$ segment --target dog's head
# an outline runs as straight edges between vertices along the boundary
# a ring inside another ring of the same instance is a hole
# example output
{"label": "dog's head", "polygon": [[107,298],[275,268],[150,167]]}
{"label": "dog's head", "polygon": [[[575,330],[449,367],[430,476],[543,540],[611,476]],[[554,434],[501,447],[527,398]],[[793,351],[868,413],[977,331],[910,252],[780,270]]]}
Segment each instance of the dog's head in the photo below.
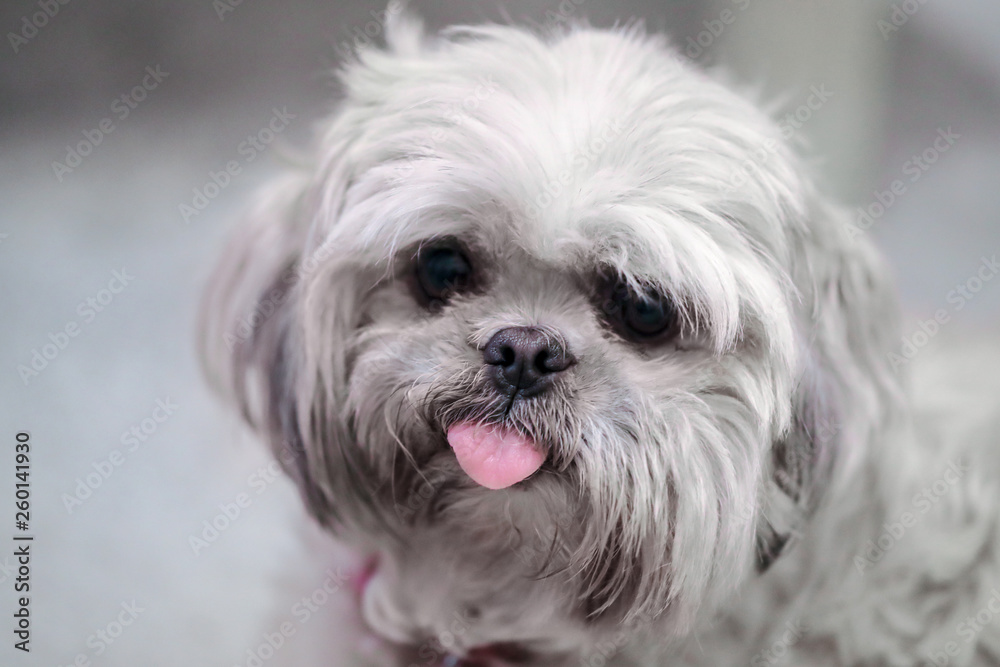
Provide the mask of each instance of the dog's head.
{"label": "dog's head", "polygon": [[455,28],[429,41],[411,20],[392,24],[388,50],[367,50],[342,73],[347,96],[320,136],[314,170],[277,183],[237,237],[214,280],[206,306],[207,358],[241,401],[249,419],[270,438],[318,521],[380,551],[380,566],[364,597],[365,615],[378,633],[411,645],[448,632],[456,656],[483,645],[504,646],[522,658],[569,651],[600,631],[638,620],[654,622],[668,635],[682,634],[768,564],[815,507],[835,475],[848,474],[881,419],[893,384],[884,353],[893,332],[892,303],[876,259],[843,216],[820,198],[774,123],[754,107],[639,30],[574,29],[540,36],[510,27]]}

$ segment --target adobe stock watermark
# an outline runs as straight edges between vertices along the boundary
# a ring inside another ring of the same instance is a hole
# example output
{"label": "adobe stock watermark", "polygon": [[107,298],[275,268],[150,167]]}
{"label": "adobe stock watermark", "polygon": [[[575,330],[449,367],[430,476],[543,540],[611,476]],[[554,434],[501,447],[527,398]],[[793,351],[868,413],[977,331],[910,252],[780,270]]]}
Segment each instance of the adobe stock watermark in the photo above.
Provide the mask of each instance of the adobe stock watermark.
{"label": "adobe stock watermark", "polygon": [[952,314],[960,311],[981,292],[984,287],[1000,272],[1000,264],[995,253],[990,257],[983,256],[977,269],[966,281],[955,286],[946,296],[946,302],[952,305],[951,312],[944,308],[936,310],[933,317],[920,321],[918,330],[902,337],[900,347],[896,350],[888,353],[887,357],[892,369],[895,370],[913,360],[922,348],[926,347],[930,342],[952,318]]}
{"label": "adobe stock watermark", "polygon": [[805,101],[783,117],[778,119],[778,123],[782,136],[786,140],[791,140],[803,126],[813,118],[814,113],[820,110],[828,101],[834,97],[834,92],[828,89],[826,84],[812,84],[809,89],[809,94]]}
{"label": "adobe stock watermark", "polygon": [[383,33],[390,17],[400,14],[405,8],[408,3],[403,0],[390,0],[385,9],[380,11],[370,10],[369,15],[373,18],[362,26],[354,26],[350,37],[333,46],[334,50],[341,60],[350,60],[357,54],[373,45],[375,40]]}
{"label": "adobe stock watermark", "polygon": [[[123,634],[127,628],[133,625],[146,608],[138,606],[138,602],[134,599],[130,602],[122,602],[117,616],[102,627],[98,628],[86,638],[86,646],[91,651],[78,653],[70,662],[66,663],[65,667],[92,667],[92,657],[98,657],[104,654]],[[58,667],[64,667],[61,663]]]}
{"label": "adobe stock watermark", "polygon": [[283,620],[273,631],[262,634],[260,642],[246,650],[246,658],[242,663],[238,663],[233,667],[261,667],[278,653],[287,641],[297,633],[299,627],[304,625],[347,585],[349,577],[338,568],[334,570],[327,569],[324,581],[310,593],[294,603],[288,614],[297,621],[298,625],[291,620]]}
{"label": "adobe stock watermark", "polygon": [[[472,118],[472,113],[479,108],[480,104],[490,98],[497,91],[498,87],[491,75],[479,76],[477,84],[463,99],[445,108],[441,115],[442,119],[452,127],[458,126],[468,123]],[[424,158],[420,156],[410,157],[396,167],[399,181],[408,178],[416,171],[416,165]],[[444,139],[447,131],[446,127],[438,125],[429,134],[430,146],[434,146]]]}
{"label": "adobe stock watermark", "polygon": [[325,241],[293,269],[285,272],[282,278],[284,285],[275,287],[256,301],[253,308],[239,321],[231,331],[226,331],[223,335],[223,340],[230,352],[238,345],[249,340],[257,329],[261,325],[290,297],[296,285],[308,277],[324,262],[333,255],[334,245]]}
{"label": "adobe stock watermark", "polygon": [[15,54],[18,54],[21,48],[28,43],[59,14],[63,6],[67,5],[72,0],[39,0],[36,4],[39,10],[22,17],[17,32],[8,32],[7,37]]}
{"label": "adobe stock watermark", "polygon": [[[809,90],[809,94],[805,101],[777,120],[782,139],[786,141],[792,140],[801,128],[813,118],[815,113],[819,111],[828,101],[834,97],[834,92],[828,89],[826,84],[812,84]],[[739,188],[746,184],[750,178],[758,174],[763,166],[776,154],[780,146],[779,141],[775,138],[770,138],[742,162],[734,171],[730,179],[729,185],[731,189]]]}
{"label": "adobe stock watermark", "polygon": [[786,658],[790,649],[805,637],[810,629],[809,623],[803,619],[786,622],[783,633],[769,647],[754,655],[751,660],[751,667],[767,667],[777,664]]}
{"label": "adobe stock watermark", "polygon": [[568,24],[580,6],[586,3],[589,0],[561,0],[555,10],[547,9],[544,15],[545,19],[543,26],[543,30],[551,29],[558,25],[563,25]]}
{"label": "adobe stock watermark", "polygon": [[239,6],[243,5],[244,0],[212,0],[212,6],[221,22],[225,20],[227,14],[234,12]]}
{"label": "adobe stock watermark", "polygon": [[70,341],[81,333],[84,326],[93,322],[134,279],[125,268],[112,272],[112,277],[107,286],[78,304],[76,311],[80,318],[71,320],[55,332],[50,332],[45,343],[31,350],[29,362],[20,364],[17,368],[18,374],[24,385],[28,386],[31,380],[41,374],[69,345]]}
{"label": "adobe stock watermark", "polygon": [[[99,121],[96,126],[82,131],[83,139],[74,144],[67,144],[65,148],[66,152],[63,162],[53,161],[51,165],[57,181],[61,183],[67,175],[73,172],[116,128],[114,117],[108,116]],[[171,74],[162,70],[160,65],[145,67],[146,73],[139,83],[128,91],[115,98],[110,104],[109,110],[119,121],[123,121]]]}
{"label": "adobe stock watermark", "polygon": [[[828,417],[823,416],[816,419],[812,432],[814,446],[820,448],[833,444],[843,429],[843,424]],[[800,482],[792,478],[786,469],[779,467],[774,471],[774,479],[782,489],[793,489],[799,486]],[[743,503],[735,516],[746,520],[756,520],[757,513],[754,505]],[[785,543],[784,549],[788,548],[796,538],[794,534],[789,537],[790,541]]]}
{"label": "adobe stock watermark", "polygon": [[703,21],[703,30],[693,37],[689,36],[686,41],[685,53],[691,60],[697,60],[721,37],[727,26],[731,25],[736,21],[738,14],[746,10],[751,5],[751,0],[731,0],[736,9],[725,8],[714,18]]}
{"label": "adobe stock watermark", "polygon": [[907,178],[897,178],[892,181],[887,189],[874,192],[874,200],[867,205],[857,209],[855,219],[848,229],[848,235],[853,239],[871,228],[908,190],[908,184],[917,183],[962,136],[949,127],[937,129],[937,135],[929,146],[920,153],[915,154],[902,165],[902,176]]}
{"label": "adobe stock watermark", "polygon": [[855,556],[853,562],[859,573],[864,575],[866,571],[882,560],[886,553],[894,547],[907,531],[917,525],[928,512],[963,479],[970,468],[961,461],[951,461],[942,476],[913,496],[911,500],[912,509],[904,511],[896,519],[882,523],[882,531],[876,539],[867,541],[864,554]]}
{"label": "adobe stock watermark", "polygon": [[888,20],[884,19],[880,19],[876,22],[876,26],[880,32],[884,40],[888,41],[891,35],[899,30],[908,23],[911,18],[916,14],[928,0],[901,0],[891,4],[891,11]]}
{"label": "adobe stock watermark", "polygon": [[604,123],[599,133],[592,137],[582,145],[578,147],[572,158],[572,169],[568,167],[563,169],[555,176],[542,184],[542,189],[526,207],[527,214],[536,218],[546,209],[553,204],[555,200],[574,179],[574,171],[586,168],[607,151],[613,139],[622,133],[625,129],[620,119]]}
{"label": "adobe stock watermark", "polygon": [[419,511],[426,507],[435,494],[435,487],[423,478],[416,489],[408,495],[405,501],[395,503],[395,509],[397,517],[405,521],[412,519]]}
{"label": "adobe stock watermark", "polygon": [[180,407],[168,397],[156,399],[154,407],[149,416],[132,425],[121,434],[119,441],[123,447],[114,449],[101,459],[91,464],[92,471],[75,479],[76,484],[72,493],[63,493],[61,499],[68,514],[71,514],[95,493],[126,461],[129,456],[139,450]]}
{"label": "adobe stock watermark", "polygon": [[570,548],[557,528],[545,529],[539,528],[530,534],[516,533],[508,539],[508,545],[512,556],[527,568],[535,570],[539,576],[543,576],[541,570],[551,568],[553,561],[566,560],[569,556]]}
{"label": "adobe stock watermark", "polygon": [[[257,300],[251,310],[235,324],[234,328],[223,333],[223,340],[230,352],[238,345],[249,340],[257,329],[290,297],[296,285],[305,280],[333,255],[336,249],[336,243],[326,240],[298,264],[284,273],[281,279],[283,286],[276,286]],[[283,447],[287,449],[287,444]]]}
{"label": "adobe stock watermark", "polygon": [[223,190],[230,185],[235,177],[242,173],[244,166],[252,162],[269,147],[297,116],[287,111],[287,107],[278,108],[274,107],[270,118],[265,125],[255,132],[248,135],[237,147],[237,156],[227,161],[220,171],[210,170],[208,179],[203,185],[194,188],[191,203],[180,203],[178,209],[184,223],[189,224],[192,218],[196,217],[207,208],[211,201],[218,197]]}
{"label": "adobe stock watermark", "polygon": [[649,627],[654,619],[646,614],[640,614],[625,626],[620,628],[615,634],[604,640],[596,642],[585,650],[580,662],[580,667],[607,667],[616,654],[631,642],[636,634],[643,629]]}
{"label": "adobe stock watermark", "polygon": [[[262,494],[276,481],[284,475],[279,460],[272,460],[248,476],[246,483],[250,491],[239,492],[231,501],[218,504],[219,512],[209,519],[203,520],[200,532],[189,534],[188,544],[195,556],[199,556],[202,552],[217,541],[254,503],[254,499]],[[294,455],[288,447],[284,446],[280,451],[279,456],[286,464],[291,463]]]}
{"label": "adobe stock watermark", "polygon": [[469,614],[455,611],[446,629],[442,630],[431,638],[421,643],[416,649],[417,657],[421,662],[411,663],[407,667],[431,667],[437,665],[457,665],[461,664],[452,651],[459,645],[459,641],[469,630],[474,620]]}
{"label": "adobe stock watermark", "polygon": [[[983,630],[992,625],[994,621],[1000,613],[1000,592],[996,587],[990,591],[991,596],[985,605],[973,616],[969,616],[956,626],[955,632],[964,642],[966,646],[971,645]],[[943,646],[941,651],[931,651],[926,654],[930,663],[938,667],[945,667],[950,664],[952,659],[960,656],[964,648],[956,641],[949,641]]]}

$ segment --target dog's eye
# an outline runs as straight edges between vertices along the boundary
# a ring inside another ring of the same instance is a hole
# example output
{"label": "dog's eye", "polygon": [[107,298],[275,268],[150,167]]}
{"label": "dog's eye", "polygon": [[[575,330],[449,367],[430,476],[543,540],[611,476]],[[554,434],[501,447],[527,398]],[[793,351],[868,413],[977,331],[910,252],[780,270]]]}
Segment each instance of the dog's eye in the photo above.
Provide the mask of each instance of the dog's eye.
{"label": "dog's eye", "polygon": [[605,302],[604,310],[609,320],[622,335],[632,340],[644,342],[658,341],[674,335],[678,332],[680,319],[675,306],[669,298],[650,289],[645,290],[642,294],[636,294],[625,285],[620,283],[612,286],[611,293]]}
{"label": "dog's eye", "polygon": [[416,275],[418,284],[423,294],[430,303],[445,301],[450,295],[468,288],[472,281],[472,267],[467,257],[455,247],[445,246],[420,251],[417,258]]}
{"label": "dog's eye", "polygon": [[658,296],[653,299],[645,298],[628,300],[623,314],[625,324],[632,330],[642,336],[655,336],[667,329],[673,322],[674,316],[671,306]]}

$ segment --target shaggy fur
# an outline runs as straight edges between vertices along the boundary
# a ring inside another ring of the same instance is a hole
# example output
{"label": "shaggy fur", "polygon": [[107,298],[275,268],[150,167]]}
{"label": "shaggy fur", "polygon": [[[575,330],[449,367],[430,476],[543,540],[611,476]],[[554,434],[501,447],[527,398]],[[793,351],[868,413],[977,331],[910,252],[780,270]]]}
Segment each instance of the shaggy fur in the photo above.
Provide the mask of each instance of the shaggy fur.
{"label": "shaggy fur", "polygon": [[[1000,620],[965,636],[959,625],[988,607],[999,578],[997,424],[979,385],[962,429],[932,426],[914,413],[889,356],[901,339],[886,268],[842,212],[822,197],[768,116],[636,27],[607,31],[583,28],[538,35],[510,27],[458,27],[429,40],[413,18],[391,23],[387,50],[366,50],[343,69],[345,101],[321,129],[313,168],[276,183],[235,236],[206,300],[204,334],[206,362],[276,451],[318,522],[380,560],[360,603],[367,624],[400,650],[400,664],[649,665],[914,665],[944,657],[953,665],[987,665],[1000,660]],[[509,326],[538,326],[564,343],[578,360],[553,390],[503,409],[484,378],[482,348],[494,332]],[[443,435],[459,419],[504,424],[547,444],[549,457],[540,473],[509,489],[492,492],[473,483],[460,468]],[[606,275],[668,295],[681,313],[681,333],[667,344],[644,346],[623,339],[608,327],[598,285]],[[432,311],[413,297],[412,275],[416,251],[440,239],[457,239],[467,248],[479,275],[477,288]]]}

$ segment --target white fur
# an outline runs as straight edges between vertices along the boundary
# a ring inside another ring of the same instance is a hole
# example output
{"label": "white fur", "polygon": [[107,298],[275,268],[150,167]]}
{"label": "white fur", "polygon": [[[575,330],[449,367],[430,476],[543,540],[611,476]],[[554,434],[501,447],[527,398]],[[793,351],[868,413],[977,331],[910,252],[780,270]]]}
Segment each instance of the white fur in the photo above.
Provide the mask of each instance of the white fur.
{"label": "white fur", "polygon": [[[274,185],[235,240],[206,301],[206,362],[281,456],[315,518],[349,543],[381,554],[381,565],[363,600],[364,617],[379,635],[415,649],[449,634],[429,665],[483,644],[518,643],[531,648],[530,664],[609,664],[718,665],[769,662],[777,641],[790,664],[917,664],[945,646],[960,619],[981,609],[1000,579],[996,542],[998,495],[997,419],[981,390],[966,405],[982,405],[981,414],[961,417],[962,430],[927,425],[888,362],[898,324],[885,269],[865,240],[851,237],[844,213],[825,202],[769,118],[635,26],[609,32],[582,28],[540,36],[510,27],[461,27],[431,40],[406,16],[392,24],[387,51],[365,51],[342,71],[347,98],[322,130],[313,169]],[[484,386],[480,348],[497,329],[516,325],[540,326],[567,343],[579,362],[550,396],[512,409],[508,423],[552,446],[552,468],[508,491],[486,491],[466,479],[443,440],[443,427],[463,415],[486,419],[493,408]],[[682,310],[684,332],[670,345],[640,350],[607,331],[589,286],[602,270],[668,294]],[[482,289],[429,314],[406,285],[415,249],[441,236],[463,239],[486,276]],[[911,505],[913,494],[959,459],[971,466],[895,547],[867,568],[857,565],[870,540]],[[1000,658],[1000,622],[977,633],[951,665],[991,664]],[[788,635],[786,621],[805,622],[809,632]],[[754,569],[773,555],[777,561],[760,575]]]}

